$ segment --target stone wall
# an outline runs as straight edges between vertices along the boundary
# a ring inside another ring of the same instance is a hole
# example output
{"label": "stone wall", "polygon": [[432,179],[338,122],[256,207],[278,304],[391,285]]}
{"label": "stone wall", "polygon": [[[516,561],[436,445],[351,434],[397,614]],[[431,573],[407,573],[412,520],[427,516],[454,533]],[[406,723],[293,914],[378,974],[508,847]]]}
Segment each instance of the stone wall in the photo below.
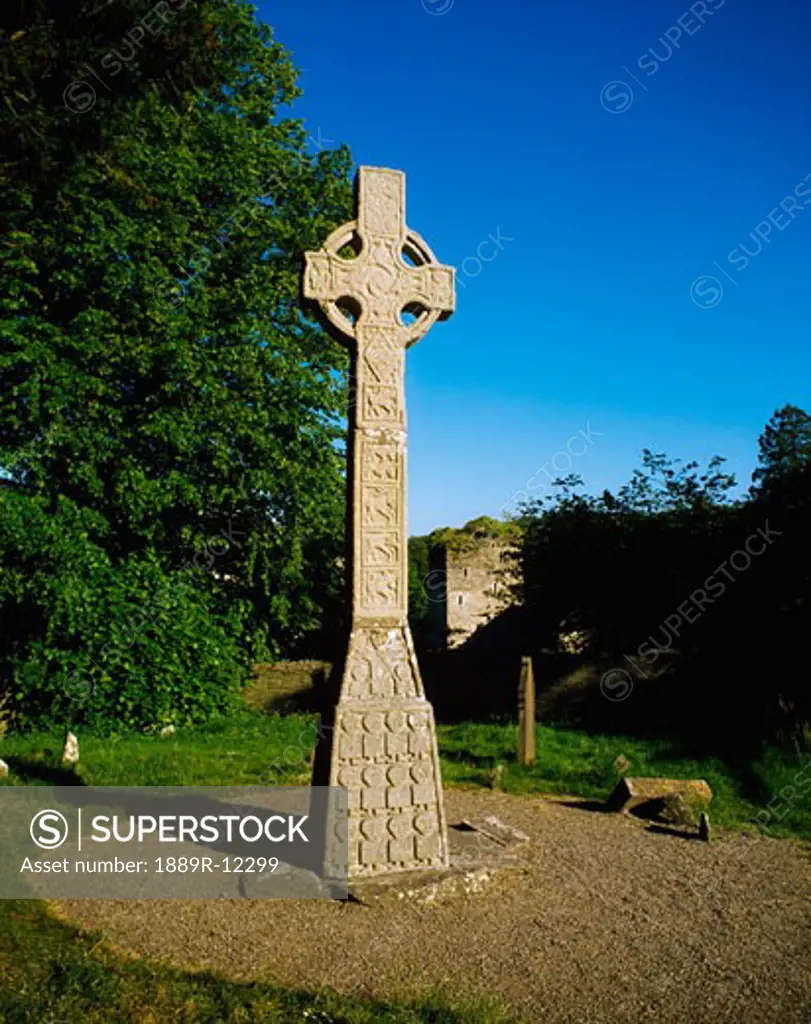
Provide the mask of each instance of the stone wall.
{"label": "stone wall", "polygon": [[490,621],[515,602],[510,588],[516,579],[516,564],[512,556],[515,546],[509,541],[487,538],[479,539],[457,550],[444,548],[435,554],[436,564],[444,574],[445,588],[438,614],[443,620],[449,648],[460,646],[481,626]]}

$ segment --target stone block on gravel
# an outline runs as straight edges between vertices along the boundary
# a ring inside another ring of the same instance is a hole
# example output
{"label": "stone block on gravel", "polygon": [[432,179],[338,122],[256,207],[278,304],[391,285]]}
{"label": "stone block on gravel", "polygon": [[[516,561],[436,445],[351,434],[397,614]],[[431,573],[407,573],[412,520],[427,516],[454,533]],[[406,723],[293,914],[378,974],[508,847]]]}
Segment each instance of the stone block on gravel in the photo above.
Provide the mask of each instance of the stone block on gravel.
{"label": "stone block on gravel", "polygon": [[676,824],[696,824],[701,811],[708,807],[712,799],[712,790],[704,780],[686,780],[655,778],[625,777],[618,782],[607,802],[610,808],[644,818],[667,821]]}

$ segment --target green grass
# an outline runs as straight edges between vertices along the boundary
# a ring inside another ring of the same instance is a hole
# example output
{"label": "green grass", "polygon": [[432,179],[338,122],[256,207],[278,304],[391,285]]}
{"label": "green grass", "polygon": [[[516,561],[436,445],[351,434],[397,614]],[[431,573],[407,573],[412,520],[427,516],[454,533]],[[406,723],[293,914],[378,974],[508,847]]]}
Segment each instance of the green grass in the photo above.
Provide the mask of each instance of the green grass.
{"label": "green grass", "polygon": [[[515,758],[515,727],[510,725],[467,723],[438,726],[444,782],[451,785],[488,787],[490,770],[496,762],[506,765],[502,786],[507,792],[565,794],[590,798],[606,798],[618,778],[612,763],[621,752],[630,762],[629,774],[705,779],[715,793],[710,812],[714,824],[730,828],[746,827],[775,797],[766,827],[772,835],[811,838],[811,759],[805,763],[806,794],[792,780],[804,768],[800,761],[769,748],[742,770],[720,757],[687,758],[668,741],[591,734],[574,730],[539,726],[537,732],[537,759],[533,768],[521,768]],[[307,784],[317,725],[316,715],[261,715],[249,711],[216,725],[164,738],[146,736],[97,737],[81,734],[78,777],[87,785],[250,785]],[[70,781],[70,772],[62,776],[58,765],[63,735],[41,733],[6,737],[0,745],[0,753],[13,769],[7,785],[53,784]],[[785,800],[777,795],[789,785],[796,791]]]}
{"label": "green grass", "polygon": [[[506,765],[501,788],[510,793],[566,794],[588,798],[605,798],[619,779],[613,763],[620,753],[630,761],[629,775],[706,779],[714,793],[710,813],[713,824],[732,829],[755,827],[756,815],[769,835],[811,839],[811,757],[804,761],[766,747],[758,758],[745,766],[745,771],[719,757],[684,757],[671,741],[642,739],[539,726],[537,730],[537,759],[530,769],[516,763],[516,729],[514,725],[464,723],[453,726],[439,726],[439,740],[445,785],[488,786],[490,769],[498,762]],[[803,772],[805,793],[794,778]]]}
{"label": "green grass", "polygon": [[[307,784],[309,780],[308,758],[316,740],[317,718],[313,715],[263,715],[247,711],[239,715],[196,731],[180,732],[170,737],[128,735],[107,737],[80,733],[80,764],[77,774],[86,785],[125,786],[196,785],[252,785]],[[48,771],[58,769],[64,735],[52,733],[7,736],[0,744],[0,754],[11,766],[10,784],[59,784]]]}
{"label": "green grass", "polygon": [[181,1024],[353,1024],[507,1024],[508,1018],[495,1009],[461,1003],[453,1006],[439,996],[422,1001],[385,1004],[360,998],[350,999],[328,992],[310,993],[285,990],[271,982],[239,983],[208,973],[189,973],[143,959],[128,958],[112,949],[99,935],[80,932],[49,915],[44,905],[36,901],[0,901],[0,1020],[5,1024],[70,1024],[81,1021],[87,1024]]}
{"label": "green grass", "polygon": [[[80,932],[54,919],[39,901],[0,901],[0,1020],[5,1024],[39,1024],[50,1021],[162,1024],[166,1022],[294,1024],[505,1024],[510,1019],[495,1007],[466,1003],[441,992],[413,1002],[405,996],[386,1004],[360,998],[347,998],[328,991],[313,993],[285,990],[272,983],[241,984],[209,973],[193,974],[146,960],[126,957],[96,936]],[[309,757],[316,737],[317,719],[312,715],[266,716],[248,712],[205,729],[164,738],[140,736],[102,737],[79,734],[81,761],[75,772],[59,765],[63,735],[52,733],[6,736],[0,744],[0,753],[12,768],[5,785],[58,785],[79,780],[87,785],[239,785],[308,783]]]}
{"label": "green grass", "polygon": [[[461,1006],[442,992],[416,1002],[406,993],[388,1005],[328,992],[308,993],[281,989],[270,981],[248,985],[210,974],[195,974],[117,952],[98,936],[82,933],[51,917],[45,905],[35,901],[0,901],[0,1021],[7,1024],[73,1021],[150,1024],[169,1022],[254,1022],[360,1024],[498,1024],[507,1020],[497,1009],[479,1004]],[[710,813],[715,824],[731,828],[747,827],[781,789],[785,792],[767,826],[772,835],[811,838],[811,801],[794,779],[800,771],[811,781],[811,759],[805,765],[770,748],[742,770],[719,757],[686,758],[668,741],[588,734],[577,730],[538,727],[535,766],[524,769],[515,762],[515,726],[466,723],[438,728],[444,781],[450,785],[488,787],[492,766],[504,763],[503,789],[514,794],[550,793],[604,799],[617,780],[613,762],[621,752],[630,762],[630,774],[706,779],[715,793]],[[207,728],[166,737],[125,735],[116,737],[79,736],[81,759],[75,773],[59,766],[63,735],[51,733],[6,736],[0,743],[0,753],[12,769],[5,785],[47,785],[81,782],[90,785],[194,785],[307,784],[317,724],[315,715],[262,715],[249,711]]]}

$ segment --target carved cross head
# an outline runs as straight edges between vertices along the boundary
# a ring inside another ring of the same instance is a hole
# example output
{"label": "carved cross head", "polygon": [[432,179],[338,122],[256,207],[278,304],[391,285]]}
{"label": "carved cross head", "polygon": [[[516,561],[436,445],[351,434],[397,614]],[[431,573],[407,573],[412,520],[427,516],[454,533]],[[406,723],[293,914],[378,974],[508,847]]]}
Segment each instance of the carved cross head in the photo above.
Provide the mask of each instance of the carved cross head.
{"label": "carved cross head", "polygon": [[447,319],[455,309],[454,268],[438,263],[431,250],[418,234],[407,227],[405,217],[405,175],[401,171],[372,167],[360,167],[356,181],[357,219],[347,223],[331,234],[320,251],[305,253],[304,298],[316,304],[328,321],[342,337],[363,343],[368,328],[375,328],[368,333],[377,337],[385,333],[394,342],[407,347],[419,340],[438,319]]}

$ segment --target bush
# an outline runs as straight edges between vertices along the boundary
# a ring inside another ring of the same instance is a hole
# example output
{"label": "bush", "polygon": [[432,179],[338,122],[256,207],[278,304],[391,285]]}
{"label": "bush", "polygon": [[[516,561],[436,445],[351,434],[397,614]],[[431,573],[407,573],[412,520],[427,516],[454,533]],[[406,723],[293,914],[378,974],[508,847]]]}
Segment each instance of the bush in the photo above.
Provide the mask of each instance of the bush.
{"label": "bush", "polygon": [[62,498],[53,515],[36,498],[9,493],[0,504],[0,613],[6,626],[3,653],[16,719],[21,726],[88,725],[100,731],[197,724],[234,709],[242,680],[247,679],[247,658],[242,647],[244,608],[238,604],[225,614],[217,609],[214,583],[192,567],[169,571],[150,553],[132,555],[116,565],[96,542],[104,522]]}

